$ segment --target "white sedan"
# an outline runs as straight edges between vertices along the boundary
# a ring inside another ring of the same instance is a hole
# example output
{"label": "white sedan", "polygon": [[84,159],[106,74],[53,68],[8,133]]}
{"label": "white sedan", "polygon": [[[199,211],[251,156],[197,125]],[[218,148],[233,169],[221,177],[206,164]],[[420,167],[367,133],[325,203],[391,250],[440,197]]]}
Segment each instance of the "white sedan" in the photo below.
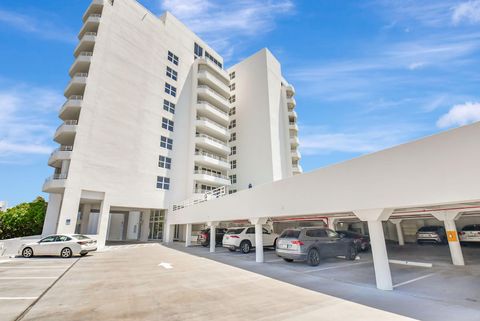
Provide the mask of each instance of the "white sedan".
{"label": "white sedan", "polygon": [[[235,251],[238,249],[244,253],[249,253],[252,247],[256,247],[255,240],[255,227],[249,226],[251,227],[241,227],[229,228],[224,235],[222,243],[222,246],[229,249],[231,251]],[[264,247],[271,247],[275,248],[278,234],[271,232],[264,228],[262,228],[263,244]]]}
{"label": "white sedan", "polygon": [[26,258],[29,258],[33,256],[44,256],[42,255],[60,256],[63,258],[68,258],[74,255],[79,255],[84,256],[88,253],[97,250],[97,241],[80,234],[64,234],[60,235],[51,235],[44,238],[39,241],[22,245],[19,249],[18,254]]}

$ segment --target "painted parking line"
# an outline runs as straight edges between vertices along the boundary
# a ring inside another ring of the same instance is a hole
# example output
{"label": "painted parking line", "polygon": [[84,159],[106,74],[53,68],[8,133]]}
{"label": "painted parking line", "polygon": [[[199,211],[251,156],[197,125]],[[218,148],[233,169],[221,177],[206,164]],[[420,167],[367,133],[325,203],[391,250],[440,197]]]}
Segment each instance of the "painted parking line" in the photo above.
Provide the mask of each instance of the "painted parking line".
{"label": "painted parking line", "polygon": [[11,262],[13,260],[0,260],[0,264],[3,263]]}
{"label": "painted parking line", "polygon": [[57,277],[32,277],[28,276],[30,277],[0,277],[0,280],[31,280],[48,279],[57,279]]}
{"label": "painted parking line", "polygon": [[39,297],[0,297],[0,300],[34,300],[38,298]]}
{"label": "painted parking line", "polygon": [[314,272],[327,270],[334,269],[349,267],[356,266],[364,264],[370,264],[373,262],[366,261],[368,262],[364,262],[347,264],[338,265],[327,267],[315,269],[304,271],[299,272],[301,273],[310,273]]}
{"label": "painted parking line", "polygon": [[69,267],[70,266],[64,266],[56,267],[58,266],[53,267],[49,266],[0,266],[0,269],[36,269],[41,270],[39,269],[57,270],[63,270]]}
{"label": "painted parking line", "polygon": [[432,273],[419,277],[403,282],[399,283],[400,284],[393,285],[393,288],[399,287],[404,285],[412,283],[432,276],[436,273]]}

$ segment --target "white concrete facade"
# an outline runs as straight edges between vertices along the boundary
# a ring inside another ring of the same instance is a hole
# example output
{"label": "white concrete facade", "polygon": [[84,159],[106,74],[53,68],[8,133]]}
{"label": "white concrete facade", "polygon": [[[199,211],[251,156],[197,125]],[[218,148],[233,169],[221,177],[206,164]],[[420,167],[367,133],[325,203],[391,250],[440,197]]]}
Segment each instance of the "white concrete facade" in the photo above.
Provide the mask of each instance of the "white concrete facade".
{"label": "white concrete facade", "polygon": [[[238,178],[256,184],[265,183],[293,175],[290,145],[287,94],[292,101],[293,87],[283,79],[278,61],[265,49],[253,57],[263,57],[256,65],[263,74],[262,90],[255,93],[255,112],[231,101],[234,94],[240,103],[252,100],[249,90],[254,84],[238,85],[238,91],[232,89],[229,74],[224,68],[222,57],[168,12],[158,18],[134,0],[114,1],[93,0],[83,16],[84,23],[78,35],[79,42],[74,52],[75,59],[69,71],[72,78],[65,90],[66,101],[58,114],[63,122],[55,132],[54,140],[61,145],[51,154],[49,165],[55,168],[54,175],[45,181],[43,190],[50,194],[43,234],[60,233],[81,233],[95,234],[101,246],[108,237],[119,240],[159,239],[166,235],[173,238],[184,237],[185,228],[163,232],[163,226],[168,218],[168,210],[172,205],[193,197],[198,197],[210,190],[231,185],[231,111],[233,106],[244,124],[236,129],[240,144],[235,156],[258,154],[259,159],[270,158],[270,162],[259,162],[253,172],[246,162]],[[259,130],[249,137],[238,130],[255,131],[256,126],[249,126],[250,120],[256,123],[261,116],[265,129],[265,122],[272,118],[271,135],[265,136]],[[244,79],[256,79],[257,69],[238,69]],[[273,147],[259,150],[253,142]],[[244,184],[235,190],[249,188]],[[268,70],[275,66],[274,75]],[[279,159],[281,167],[275,167]]]}

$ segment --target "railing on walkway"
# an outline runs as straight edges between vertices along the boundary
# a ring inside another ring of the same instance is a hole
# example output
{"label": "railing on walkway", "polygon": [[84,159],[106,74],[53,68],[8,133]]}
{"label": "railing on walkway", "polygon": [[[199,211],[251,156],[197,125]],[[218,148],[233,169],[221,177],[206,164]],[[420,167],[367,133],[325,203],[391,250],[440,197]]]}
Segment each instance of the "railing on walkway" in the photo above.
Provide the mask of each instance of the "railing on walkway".
{"label": "railing on walkway", "polygon": [[225,196],[226,194],[226,189],[225,185],[210,191],[205,192],[203,195],[199,196],[195,196],[182,202],[178,204],[174,204],[172,210],[174,211],[197,204],[205,202],[214,199]]}

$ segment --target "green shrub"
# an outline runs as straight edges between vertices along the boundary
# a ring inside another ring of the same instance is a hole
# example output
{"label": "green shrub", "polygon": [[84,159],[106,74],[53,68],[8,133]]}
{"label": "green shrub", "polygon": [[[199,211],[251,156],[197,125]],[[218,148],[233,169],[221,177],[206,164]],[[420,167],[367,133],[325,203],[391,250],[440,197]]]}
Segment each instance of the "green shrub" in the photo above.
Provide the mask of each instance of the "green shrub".
{"label": "green shrub", "polygon": [[4,239],[41,234],[47,206],[47,204],[42,197],[37,197],[35,200],[29,203],[22,203],[3,212],[0,211],[0,239]]}

